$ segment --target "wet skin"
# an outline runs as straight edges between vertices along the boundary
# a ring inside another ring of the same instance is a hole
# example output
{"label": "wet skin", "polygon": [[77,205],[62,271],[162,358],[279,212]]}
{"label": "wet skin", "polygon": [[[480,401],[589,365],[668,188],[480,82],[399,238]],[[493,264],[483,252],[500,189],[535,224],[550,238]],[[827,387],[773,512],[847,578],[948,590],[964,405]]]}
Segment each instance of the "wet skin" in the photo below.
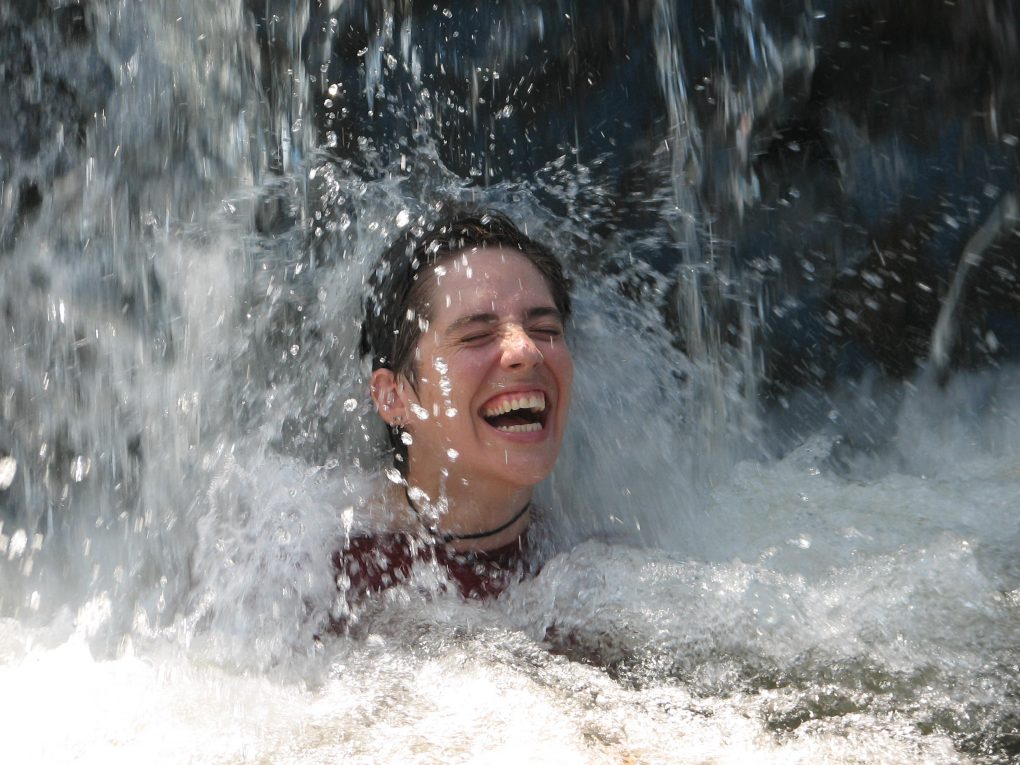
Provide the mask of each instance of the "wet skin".
{"label": "wet skin", "polygon": [[[498,527],[530,500],[533,487],[550,474],[555,463],[566,427],[573,371],[571,356],[565,343],[563,322],[543,276],[525,257],[511,249],[483,248],[462,252],[443,262],[430,276],[427,324],[416,350],[413,381],[383,369],[373,374],[373,397],[383,418],[390,424],[400,421],[410,437],[408,483],[434,501],[445,496],[449,505],[438,525],[446,532],[467,533]],[[485,550],[516,537],[527,523],[527,517],[494,538],[468,547]],[[503,412],[516,404],[523,409]]]}

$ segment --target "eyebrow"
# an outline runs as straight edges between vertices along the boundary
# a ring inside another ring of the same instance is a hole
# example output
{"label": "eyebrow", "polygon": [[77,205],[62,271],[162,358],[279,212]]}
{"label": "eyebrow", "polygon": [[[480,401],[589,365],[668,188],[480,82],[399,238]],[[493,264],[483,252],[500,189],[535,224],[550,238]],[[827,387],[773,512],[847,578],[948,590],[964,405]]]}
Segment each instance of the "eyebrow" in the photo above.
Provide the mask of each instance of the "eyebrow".
{"label": "eyebrow", "polygon": [[[446,329],[447,333],[452,333],[477,323],[494,324],[499,323],[499,315],[492,313],[475,313],[458,318]],[[562,323],[563,319],[560,311],[551,306],[538,306],[526,310],[523,317],[525,322],[552,317]]]}

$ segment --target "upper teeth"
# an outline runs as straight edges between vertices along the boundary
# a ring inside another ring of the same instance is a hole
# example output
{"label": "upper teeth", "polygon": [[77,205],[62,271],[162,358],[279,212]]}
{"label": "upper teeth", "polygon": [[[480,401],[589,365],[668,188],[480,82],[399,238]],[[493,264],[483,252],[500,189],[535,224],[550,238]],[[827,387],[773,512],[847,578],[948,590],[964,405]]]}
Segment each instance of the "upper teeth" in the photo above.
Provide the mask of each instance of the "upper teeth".
{"label": "upper teeth", "polygon": [[510,412],[515,410],[528,409],[538,412],[544,411],[545,407],[545,395],[541,393],[525,394],[515,398],[509,398],[505,399],[499,404],[493,407],[485,409],[483,413],[485,417],[492,417]]}

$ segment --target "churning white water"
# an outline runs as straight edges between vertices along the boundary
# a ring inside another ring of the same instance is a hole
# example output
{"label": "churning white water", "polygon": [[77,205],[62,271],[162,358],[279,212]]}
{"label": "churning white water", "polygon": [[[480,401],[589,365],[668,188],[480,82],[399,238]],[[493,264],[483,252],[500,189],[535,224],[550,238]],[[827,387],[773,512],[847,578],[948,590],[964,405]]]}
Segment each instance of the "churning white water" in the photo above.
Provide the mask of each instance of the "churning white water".
{"label": "churning white water", "polygon": [[[126,761],[140,757],[159,762],[398,762],[758,762],[902,763],[979,761],[979,752],[960,753],[959,742],[1009,738],[1014,731],[1020,597],[1014,552],[1020,532],[1014,509],[1020,482],[1015,438],[1016,391],[1003,390],[1005,408],[980,431],[949,433],[925,420],[927,406],[964,408],[971,392],[917,398],[897,428],[912,470],[896,469],[869,481],[840,479],[824,466],[829,443],[820,436],[780,462],[741,462],[700,505],[675,507],[699,532],[658,549],[590,540],[550,560],[540,575],[485,606],[423,595],[414,587],[389,593],[359,639],[328,639],[253,669],[236,661],[256,662],[263,642],[294,626],[255,612],[198,631],[132,629],[110,653],[90,651],[90,641],[111,611],[104,594],[37,627],[24,618],[2,622],[2,707],[6,751],[14,759]],[[241,561],[233,587],[257,591],[266,570]],[[282,470],[266,482],[298,490],[302,479]],[[992,455],[975,441],[982,435],[1012,446]],[[281,544],[268,536],[254,543],[267,558]],[[270,487],[252,498],[283,512]],[[305,516],[326,510],[314,504]]]}
{"label": "churning white water", "polygon": [[[921,374],[895,391],[881,450],[846,450],[835,429],[822,429],[793,448],[772,448],[770,431],[749,406],[748,359],[680,353],[661,319],[662,279],[635,266],[641,294],[586,262],[584,221],[560,221],[521,183],[479,190],[448,173],[428,147],[374,181],[315,155],[300,120],[307,93],[289,92],[286,171],[271,182],[250,169],[265,161],[265,106],[255,97],[255,64],[240,3],[201,3],[201,14],[168,1],[141,9],[113,1],[95,13],[100,47],[117,74],[113,100],[89,129],[88,156],[0,265],[5,316],[0,409],[11,430],[0,477],[10,507],[0,529],[0,751],[5,762],[888,763],[1008,762],[1019,751],[1020,701],[1020,369],[961,374],[941,388]],[[577,314],[569,333],[577,364],[575,401],[564,455],[540,497],[556,547],[538,576],[483,605],[438,592],[436,571],[424,570],[358,615],[351,636],[334,637],[323,629],[339,603],[329,556],[344,537],[379,460],[378,439],[356,350],[364,273],[384,242],[440,196],[493,204],[560,249],[577,277]],[[249,221],[266,199],[293,208],[294,226],[275,237],[255,235]],[[880,405],[860,383],[832,394],[834,421]],[[547,169],[568,203],[585,171],[559,163]]]}

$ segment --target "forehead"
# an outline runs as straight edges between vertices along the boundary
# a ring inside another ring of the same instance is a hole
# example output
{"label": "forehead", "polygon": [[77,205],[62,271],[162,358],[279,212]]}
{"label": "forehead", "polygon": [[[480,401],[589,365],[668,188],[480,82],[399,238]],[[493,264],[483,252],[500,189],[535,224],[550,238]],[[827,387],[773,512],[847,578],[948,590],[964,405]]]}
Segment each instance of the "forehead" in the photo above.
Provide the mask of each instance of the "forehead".
{"label": "forehead", "polygon": [[511,310],[518,305],[553,304],[553,296],[545,278],[525,255],[511,248],[485,247],[461,251],[434,267],[430,278],[429,297],[433,319],[439,321],[445,314],[459,314],[466,310]]}

